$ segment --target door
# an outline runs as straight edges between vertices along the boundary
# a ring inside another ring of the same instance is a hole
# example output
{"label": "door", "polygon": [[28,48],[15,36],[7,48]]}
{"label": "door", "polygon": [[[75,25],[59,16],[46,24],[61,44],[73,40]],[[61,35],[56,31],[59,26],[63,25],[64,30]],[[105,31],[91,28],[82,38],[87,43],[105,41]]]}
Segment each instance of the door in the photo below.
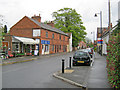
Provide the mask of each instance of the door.
{"label": "door", "polygon": [[44,54],[44,44],[42,44],[42,54]]}

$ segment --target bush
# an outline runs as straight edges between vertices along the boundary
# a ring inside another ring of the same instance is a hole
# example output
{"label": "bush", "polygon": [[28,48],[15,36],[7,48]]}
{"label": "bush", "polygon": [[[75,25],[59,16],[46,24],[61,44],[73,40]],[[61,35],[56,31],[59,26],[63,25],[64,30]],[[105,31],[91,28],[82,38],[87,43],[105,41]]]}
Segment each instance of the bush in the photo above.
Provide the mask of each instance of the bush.
{"label": "bush", "polygon": [[111,85],[111,87],[116,88],[120,88],[120,59],[119,61],[120,55],[120,42],[119,38],[120,40],[120,35],[117,34],[117,36],[112,35],[109,40],[107,48],[107,65],[108,79]]}

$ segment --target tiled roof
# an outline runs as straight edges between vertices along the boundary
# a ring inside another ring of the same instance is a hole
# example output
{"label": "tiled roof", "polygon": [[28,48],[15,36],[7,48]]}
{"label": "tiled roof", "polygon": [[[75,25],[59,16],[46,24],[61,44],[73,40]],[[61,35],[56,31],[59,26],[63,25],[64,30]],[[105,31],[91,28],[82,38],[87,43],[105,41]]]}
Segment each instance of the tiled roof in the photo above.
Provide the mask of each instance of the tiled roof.
{"label": "tiled roof", "polygon": [[55,32],[65,35],[69,36],[68,35],[68,34],[63,32],[63,31],[60,30],[51,26],[37,21],[33,19],[28,17],[28,18],[39,26],[44,29],[45,29]]}

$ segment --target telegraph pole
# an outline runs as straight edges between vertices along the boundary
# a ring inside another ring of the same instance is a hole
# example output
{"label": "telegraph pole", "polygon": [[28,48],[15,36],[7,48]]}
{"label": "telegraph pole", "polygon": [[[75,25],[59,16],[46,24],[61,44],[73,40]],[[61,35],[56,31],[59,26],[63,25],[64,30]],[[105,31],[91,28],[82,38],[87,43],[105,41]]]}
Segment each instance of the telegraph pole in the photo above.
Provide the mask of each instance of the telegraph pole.
{"label": "telegraph pole", "polygon": [[109,12],[108,10],[109,16],[109,39],[111,35],[110,30],[111,32],[111,13],[110,4],[110,0],[108,2],[108,6]]}

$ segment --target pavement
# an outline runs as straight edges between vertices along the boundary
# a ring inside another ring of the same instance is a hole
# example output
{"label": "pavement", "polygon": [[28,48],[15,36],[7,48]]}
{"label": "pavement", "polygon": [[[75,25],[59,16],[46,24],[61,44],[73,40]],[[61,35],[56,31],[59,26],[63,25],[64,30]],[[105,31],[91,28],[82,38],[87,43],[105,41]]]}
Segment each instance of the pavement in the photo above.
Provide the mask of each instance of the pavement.
{"label": "pavement", "polygon": [[66,68],[64,73],[61,73],[61,71],[59,71],[53,74],[53,76],[69,83],[77,86],[82,88],[86,90],[92,88],[99,88],[104,89],[104,88],[108,90],[111,90],[111,88],[107,78],[106,63],[106,58],[105,56],[101,56],[97,53],[96,53],[93,59],[91,66],[77,66],[73,67],[70,69],[71,68]]}
{"label": "pavement", "polygon": [[2,60],[0,57],[0,66],[11,64],[20,63],[31,61],[42,58],[47,57],[54,56],[67,54],[67,52],[63,52],[63,53],[49,54],[45,55],[33,56],[26,56],[18,57],[14,57]]}

